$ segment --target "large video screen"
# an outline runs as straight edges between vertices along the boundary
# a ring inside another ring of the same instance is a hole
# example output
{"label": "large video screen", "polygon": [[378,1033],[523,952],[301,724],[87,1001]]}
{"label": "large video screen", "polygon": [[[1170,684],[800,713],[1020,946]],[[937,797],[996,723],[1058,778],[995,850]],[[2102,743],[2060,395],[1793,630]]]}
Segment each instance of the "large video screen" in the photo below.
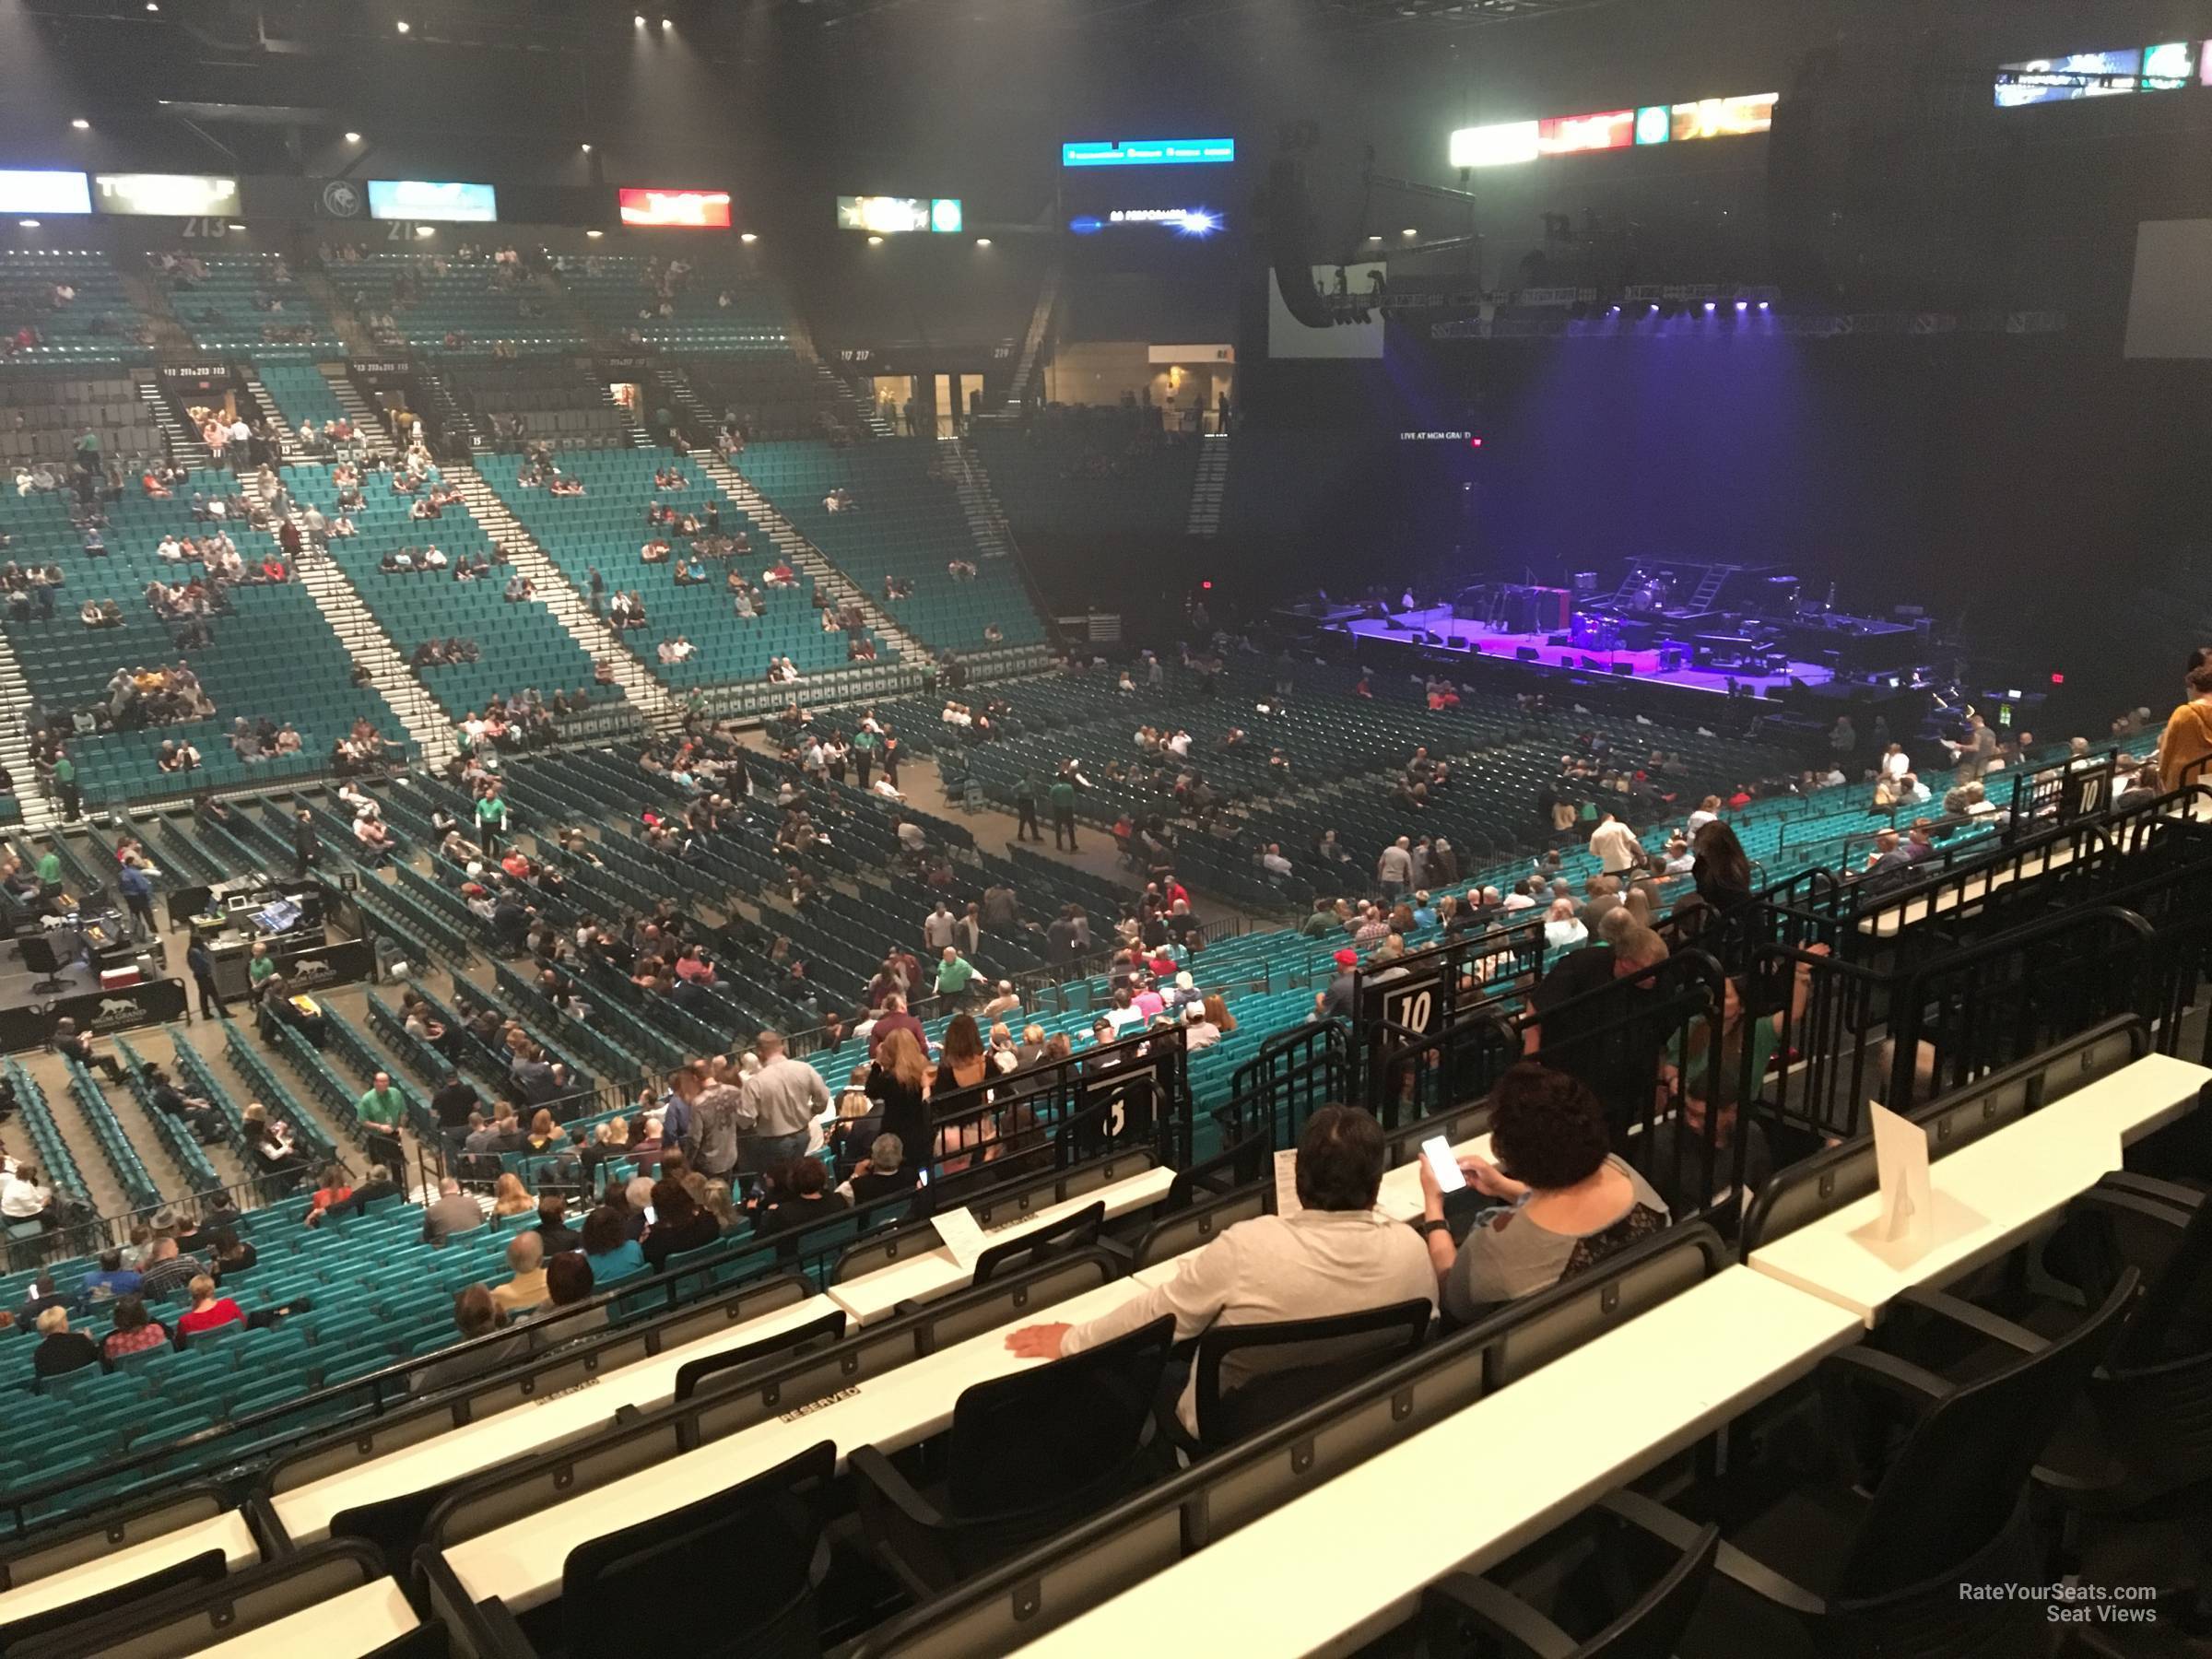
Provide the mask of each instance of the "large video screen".
{"label": "large video screen", "polygon": [[1547,157],[1769,132],[1779,94],[1765,93],[1566,116],[1492,124],[1453,131],[1448,141],[1451,166],[1468,169],[1519,165]]}
{"label": "large video screen", "polygon": [[1063,167],[1130,167],[1231,163],[1235,159],[1233,138],[1079,141],[1063,142]]}
{"label": "large video screen", "polygon": [[1673,105],[1671,138],[1674,142],[1764,133],[1771,129],[1772,112],[1780,95],[1764,94],[1705,100]]}
{"label": "large video screen", "polygon": [[690,190],[666,190],[645,187],[625,187],[618,190],[618,205],[621,222],[629,226],[649,227],[729,229],[732,224],[730,194]]}
{"label": "large video screen", "polygon": [[865,231],[878,236],[921,232],[957,233],[963,229],[964,218],[961,202],[956,198],[904,198],[886,196],[841,196],[837,198],[837,221],[840,229]]}
{"label": "large video screen", "polygon": [[1268,276],[1268,353],[1272,359],[1381,359],[1384,354],[1384,324],[1381,304],[1387,288],[1387,266],[1380,261],[1343,265],[1311,266],[1312,279],[1331,319],[1331,326],[1312,327],[1293,314],[1285,300],[1276,274]]}
{"label": "large video screen", "polygon": [[1553,118],[1538,122],[1538,148],[1541,155],[1557,155],[1629,147],[1635,143],[1636,112],[1625,110],[1594,114]]}
{"label": "large video screen", "polygon": [[91,209],[89,182],[86,174],[78,171],[0,170],[0,214],[89,214]]}
{"label": "large video screen", "polygon": [[497,220],[496,190],[489,184],[422,181],[370,181],[367,185],[371,218],[384,220],[477,223]]}
{"label": "large video screen", "polygon": [[2155,45],[2145,49],[2140,86],[2146,90],[2178,90],[2189,85],[2196,74],[2198,53],[2195,42],[2179,41]]}
{"label": "large video screen", "polygon": [[100,212],[106,214],[188,218],[233,216],[240,211],[239,185],[235,178],[215,176],[131,173],[94,175],[94,194]]}
{"label": "large video screen", "polygon": [[2000,65],[1995,75],[1994,94],[1996,108],[2008,108],[2135,92],[2144,74],[2143,49],[2131,48],[2116,51],[2087,53]]}

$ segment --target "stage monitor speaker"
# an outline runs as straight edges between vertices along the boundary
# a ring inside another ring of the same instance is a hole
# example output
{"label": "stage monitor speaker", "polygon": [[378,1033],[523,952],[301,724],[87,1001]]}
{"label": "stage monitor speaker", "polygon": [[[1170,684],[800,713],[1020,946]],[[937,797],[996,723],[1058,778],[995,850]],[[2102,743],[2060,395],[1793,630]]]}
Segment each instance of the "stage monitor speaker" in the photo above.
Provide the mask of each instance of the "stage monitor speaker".
{"label": "stage monitor speaker", "polygon": [[1307,328],[1329,328],[1335,321],[1314,281],[1311,209],[1302,166],[1291,156],[1277,157],[1271,164],[1268,180],[1258,201],[1266,227],[1266,249],[1285,310]]}
{"label": "stage monitor speaker", "polygon": [[1619,661],[1614,664],[1613,670],[1617,675],[1625,676],[1633,676],[1634,668],[1632,662]]}
{"label": "stage monitor speaker", "polygon": [[1525,662],[1536,662],[1540,660],[1540,652],[1536,647],[1517,647],[1514,653],[1517,659]]}

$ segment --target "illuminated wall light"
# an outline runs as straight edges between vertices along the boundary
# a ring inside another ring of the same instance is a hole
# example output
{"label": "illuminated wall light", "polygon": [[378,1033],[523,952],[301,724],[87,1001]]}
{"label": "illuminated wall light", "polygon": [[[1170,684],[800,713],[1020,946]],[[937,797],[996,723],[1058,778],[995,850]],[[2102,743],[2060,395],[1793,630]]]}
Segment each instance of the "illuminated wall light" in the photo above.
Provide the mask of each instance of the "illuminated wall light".
{"label": "illuminated wall light", "polygon": [[665,17],[660,19],[660,28],[665,31],[671,29],[673,26],[670,18]]}
{"label": "illuminated wall light", "polygon": [[585,232],[587,239],[595,240],[601,239],[605,233],[600,229],[593,229]]}
{"label": "illuminated wall light", "polygon": [[418,225],[416,229],[415,234],[419,238],[427,238],[436,235],[434,227],[427,225]]}
{"label": "illuminated wall light", "polygon": [[88,130],[90,123],[85,118],[74,118],[70,124],[74,130],[82,131]]}
{"label": "illuminated wall light", "polygon": [[18,221],[20,229],[36,229],[41,228],[41,220],[34,218],[23,218]]}
{"label": "illuminated wall light", "polygon": [[357,145],[361,142],[361,135],[357,132],[348,131],[344,135],[346,142],[349,144]]}
{"label": "illuminated wall light", "polygon": [[639,29],[643,29],[646,25],[647,20],[642,14],[635,14],[633,18],[633,25]]}
{"label": "illuminated wall light", "polygon": [[975,244],[978,248],[988,248],[992,246],[992,239],[985,237],[977,238]]}
{"label": "illuminated wall light", "polygon": [[411,26],[406,19],[398,19],[395,24],[395,29],[398,33],[404,36],[411,33]]}
{"label": "illuminated wall light", "polygon": [[1418,232],[1417,228],[1406,228],[1402,232],[1402,236],[1408,238],[1418,237]]}
{"label": "illuminated wall light", "polygon": [[747,231],[741,233],[740,241],[747,244],[756,243],[759,240],[757,233]]}
{"label": "illuminated wall light", "polygon": [[867,239],[868,246],[881,246],[885,239],[879,235],[871,235]]}

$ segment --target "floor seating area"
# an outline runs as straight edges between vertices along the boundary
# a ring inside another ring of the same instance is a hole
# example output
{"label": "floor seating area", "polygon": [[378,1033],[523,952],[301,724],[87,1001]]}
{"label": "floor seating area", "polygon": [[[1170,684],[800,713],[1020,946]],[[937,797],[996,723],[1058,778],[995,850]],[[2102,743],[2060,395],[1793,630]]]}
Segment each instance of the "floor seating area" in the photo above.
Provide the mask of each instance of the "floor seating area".
{"label": "floor seating area", "polygon": [[100,437],[102,455],[123,460],[160,454],[162,442],[151,411],[138,397],[136,385],[128,378],[112,374],[86,379],[81,372],[9,367],[0,370],[0,461],[12,468],[34,462],[67,462],[74,458],[77,440],[88,426]]}
{"label": "floor seating area", "polygon": [[[824,442],[751,442],[733,463],[791,522],[902,626],[935,650],[964,652],[1042,641],[1045,629],[1008,561],[983,560],[951,484],[941,470],[935,440],[877,440],[838,448]],[[887,580],[895,578],[912,590],[906,597],[884,601]],[[947,570],[956,560],[977,566],[975,577],[955,577]],[[849,492],[851,505],[833,512],[825,503],[839,490]]]}
{"label": "floor seating area", "polygon": [[[498,554],[490,536],[462,502],[446,506],[436,519],[417,520],[408,516],[414,497],[394,493],[383,475],[371,475],[364,488],[364,507],[353,515],[359,535],[332,540],[331,553],[368,606],[407,660],[427,641],[457,639],[474,642],[481,654],[476,662],[417,665],[415,673],[454,719],[482,709],[495,694],[511,700],[534,688],[548,700],[557,692],[602,702],[621,698],[619,686],[597,686],[590,655],[537,598],[509,602],[503,595],[511,567],[495,563],[487,577],[456,582],[451,565],[480,554],[488,560]],[[281,474],[299,502],[335,513],[335,490],[324,465],[289,465]],[[386,571],[382,559],[406,547],[425,553],[433,545],[452,561],[446,570]]]}
{"label": "floor seating area", "polygon": [[171,309],[197,346],[212,353],[252,357],[258,362],[312,363],[319,358],[343,358],[346,349],[330,317],[276,253],[200,256],[206,276],[192,281],[159,277],[149,267],[148,278],[166,287]]}
{"label": "floor seating area", "polygon": [[[517,484],[516,475],[494,462],[485,475],[501,499],[581,594],[589,594],[593,571],[598,571],[609,594],[634,591],[643,598],[646,624],[624,632],[625,644],[662,682],[677,688],[735,681],[762,681],[772,660],[788,657],[806,678],[844,671],[851,659],[844,631],[823,632],[811,578],[799,572],[791,585],[768,589],[761,577],[779,557],[769,536],[721,492],[697,464],[662,450],[615,450],[560,456],[561,469],[586,487],[582,497],[559,497]],[[646,509],[659,503],[703,520],[710,501],[719,510],[722,535],[747,537],[751,551],[699,561],[706,581],[678,586],[675,554],[688,549],[687,537],[646,525]],[[758,589],[760,616],[738,617],[724,580],[733,567]],[[681,663],[660,662],[659,646],[687,638],[695,651]],[[672,544],[668,560],[642,563],[640,549],[656,535]],[[687,480],[681,488],[659,489],[653,476],[673,465]],[[888,663],[891,652],[878,641],[878,663]]]}
{"label": "floor seating area", "polygon": [[[0,493],[0,532],[15,537],[9,556],[24,563],[60,563],[65,575],[52,619],[7,619],[4,625],[36,702],[52,715],[75,715],[106,700],[108,682],[118,668],[189,662],[217,712],[207,719],[168,726],[81,735],[69,742],[86,799],[96,802],[270,779],[277,761],[249,766],[232,754],[226,738],[235,718],[295,724],[303,738],[302,763],[319,767],[332,744],[365,717],[395,744],[405,740],[399,720],[376,690],[352,684],[351,659],[309,594],[295,582],[244,583],[229,590],[231,610],[210,618],[211,646],[183,651],[143,595],[148,582],[182,583],[193,567],[162,561],[155,551],[163,535],[203,534],[212,527],[194,520],[188,493],[159,501],[131,493],[107,506],[106,557],[88,559],[63,498],[50,493],[20,498]],[[189,778],[161,774],[155,762],[159,743],[190,741],[201,752],[202,768]],[[87,601],[112,599],[122,611],[122,626],[93,629],[83,626],[77,611]],[[230,532],[249,567],[276,551],[272,538],[238,525]]]}
{"label": "floor seating area", "polygon": [[[96,250],[0,249],[0,361],[109,368],[150,355],[135,338],[145,323],[106,254]],[[75,298],[56,305],[56,289],[71,289]],[[35,337],[29,344],[19,338],[26,329]]]}
{"label": "floor seating area", "polygon": [[[790,319],[771,281],[746,256],[694,261],[694,269],[672,296],[663,296],[659,284],[659,262],[629,254],[555,255],[555,276],[585,315],[606,333],[673,353],[762,354],[787,358],[790,351]],[[664,301],[671,307],[672,315],[659,314]]]}

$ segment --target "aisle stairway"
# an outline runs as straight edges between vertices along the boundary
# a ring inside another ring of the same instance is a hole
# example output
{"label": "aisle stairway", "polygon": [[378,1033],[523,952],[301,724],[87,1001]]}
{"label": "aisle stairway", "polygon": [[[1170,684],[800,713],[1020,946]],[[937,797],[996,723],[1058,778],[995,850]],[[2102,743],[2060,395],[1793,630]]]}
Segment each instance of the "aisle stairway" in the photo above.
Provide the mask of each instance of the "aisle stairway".
{"label": "aisle stairway", "polygon": [[135,370],[133,377],[140,402],[146,406],[152,423],[160,430],[175,463],[193,469],[210,468],[215,465],[208,448],[196,432],[190,429],[162,389],[159,375],[152,370]]}
{"label": "aisle stairway", "polygon": [[1227,432],[1201,434],[1199,464],[1194,481],[1185,534],[1195,536],[1212,536],[1218,534],[1230,452],[1230,437]]}
{"label": "aisle stairway", "polygon": [[940,441],[940,455],[982,559],[1012,558],[1014,550],[1010,528],[984,471],[967,443],[957,438]]}
{"label": "aisle stairway", "polygon": [[[397,713],[409,739],[418,747],[425,769],[441,768],[456,751],[454,729],[333,559],[310,553],[300,561],[296,574],[356,663],[369,668],[371,683]],[[256,478],[241,478],[241,488],[251,497],[267,502]],[[298,524],[297,510],[290,517]]]}
{"label": "aisle stairway", "polygon": [[147,273],[121,268],[117,274],[124,291],[155,331],[154,347],[161,353],[205,359],[199,347],[176,317],[166,290]]}
{"label": "aisle stairway", "polygon": [[305,268],[297,273],[300,284],[331,320],[348,353],[365,358],[378,356],[385,349],[369,332],[350,305],[320,269]]}
{"label": "aisle stairway", "polygon": [[34,829],[47,827],[59,820],[54,804],[36,793],[33,785],[34,772],[26,729],[26,715],[32,697],[16,653],[4,632],[0,632],[0,759],[16,783],[16,797],[27,826]]}
{"label": "aisle stairway", "polygon": [[270,391],[261,379],[257,369],[250,365],[246,369],[245,391],[253,400],[262,415],[267,418],[278,437],[281,458],[289,459],[299,456],[301,449],[298,434],[286,418]]}
{"label": "aisle stairway", "polygon": [[727,497],[762,527],[794,570],[806,572],[818,588],[830,594],[841,609],[848,603],[857,603],[871,632],[892,646],[902,661],[918,666],[931,660],[929,649],[888,616],[887,612],[794,526],[752,484],[712,452],[701,452],[693,456]]}
{"label": "aisle stairway", "polygon": [[667,689],[638,657],[625,648],[615,630],[602,618],[593,615],[588,604],[473,466],[451,464],[441,469],[446,481],[460,491],[472,514],[500,547],[505,549],[514,568],[532,580],[536,596],[591,658],[609,662],[630,703],[651,723],[674,720],[678,711]]}
{"label": "aisle stairway", "polygon": [[383,423],[353,382],[344,364],[323,364],[318,367],[328,382],[331,394],[347,416],[371,454],[389,454],[394,450]]}
{"label": "aisle stairway", "polygon": [[1018,417],[1029,396],[1049,332],[1064,279],[1063,265],[1055,259],[1043,275],[1037,303],[1009,383],[1001,414],[1005,419]]}

